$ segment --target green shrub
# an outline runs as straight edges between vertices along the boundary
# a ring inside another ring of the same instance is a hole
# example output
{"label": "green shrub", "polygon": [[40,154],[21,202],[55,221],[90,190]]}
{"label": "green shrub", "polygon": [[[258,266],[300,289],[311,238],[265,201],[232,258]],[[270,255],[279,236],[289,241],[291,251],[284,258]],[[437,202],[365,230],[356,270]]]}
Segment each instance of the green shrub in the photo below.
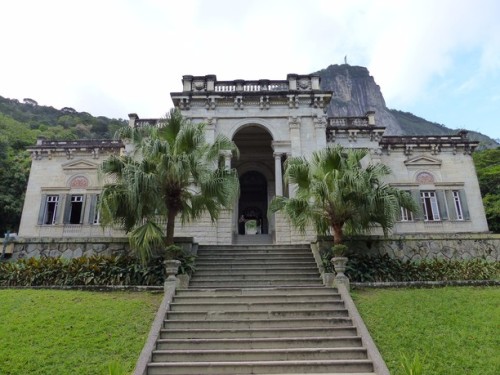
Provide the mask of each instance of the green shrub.
{"label": "green shrub", "polygon": [[492,280],[500,278],[500,262],[490,262],[484,259],[458,260],[438,259],[424,260],[416,262],[404,261],[391,258],[386,254],[378,256],[372,256],[356,254],[350,254],[347,266],[346,274],[353,282],[404,281],[440,281],[463,280]]}
{"label": "green shrub", "polygon": [[[61,286],[78,285],[162,285],[165,279],[163,257],[152,259],[148,264],[144,265],[136,258],[128,256],[93,256],[70,259],[56,258],[36,258],[22,259],[15,262],[8,262],[0,263],[0,286],[46,286],[57,285]],[[191,275],[194,270],[195,256],[182,251],[177,258],[182,262],[178,273]]]}

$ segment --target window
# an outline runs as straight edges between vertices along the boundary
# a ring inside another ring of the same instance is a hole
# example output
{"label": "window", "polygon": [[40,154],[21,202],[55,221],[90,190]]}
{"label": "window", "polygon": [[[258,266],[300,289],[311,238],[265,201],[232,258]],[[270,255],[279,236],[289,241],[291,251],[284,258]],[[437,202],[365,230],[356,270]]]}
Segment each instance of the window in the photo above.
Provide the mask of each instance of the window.
{"label": "window", "polygon": [[438,204],[435,191],[421,191],[421,197],[422,207],[424,215],[424,221],[441,221],[440,217]]}
{"label": "window", "polygon": [[44,211],[43,224],[47,224],[51,225],[56,223],[58,204],[59,200],[59,196],[57,195],[48,195],[46,198]]}
{"label": "window", "polygon": [[456,220],[464,220],[464,218],[461,200],[460,197],[459,191],[454,190],[452,192],[454,204],[456,216]]}
{"label": "window", "polygon": [[401,207],[401,221],[413,221],[413,217],[411,211],[403,207]]}
{"label": "window", "polygon": [[82,222],[83,204],[83,195],[72,195],[71,198],[70,205],[69,220],[69,224],[81,224]]}

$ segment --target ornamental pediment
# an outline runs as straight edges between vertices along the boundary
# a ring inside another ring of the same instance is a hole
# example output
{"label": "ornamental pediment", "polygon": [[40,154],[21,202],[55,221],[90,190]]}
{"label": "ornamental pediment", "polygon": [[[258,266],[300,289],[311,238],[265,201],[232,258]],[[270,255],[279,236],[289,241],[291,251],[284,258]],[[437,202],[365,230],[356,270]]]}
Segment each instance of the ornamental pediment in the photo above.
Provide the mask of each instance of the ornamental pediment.
{"label": "ornamental pediment", "polygon": [[94,170],[98,168],[99,164],[94,163],[90,161],[82,159],[78,160],[73,160],[62,165],[62,169],[65,170],[90,170],[88,169]]}
{"label": "ornamental pediment", "polygon": [[441,160],[430,156],[417,156],[404,161],[405,166],[441,166],[442,162]]}

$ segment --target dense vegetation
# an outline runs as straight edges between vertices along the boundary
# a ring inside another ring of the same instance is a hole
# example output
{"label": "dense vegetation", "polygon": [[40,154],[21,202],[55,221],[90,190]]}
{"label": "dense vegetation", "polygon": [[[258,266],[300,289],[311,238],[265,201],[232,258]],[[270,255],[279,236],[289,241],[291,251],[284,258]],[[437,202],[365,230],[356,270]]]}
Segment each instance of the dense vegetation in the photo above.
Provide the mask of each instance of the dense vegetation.
{"label": "dense vegetation", "polygon": [[[500,280],[500,262],[493,262],[482,259],[459,260],[457,259],[428,259],[416,262],[399,260],[391,257],[387,254],[375,256],[356,253],[348,254],[349,260],[347,267],[346,274],[352,282],[395,282],[418,281],[439,281],[474,280]],[[322,249],[320,253],[321,255],[323,266],[326,272],[334,272],[330,260],[332,255],[330,249]]]}
{"label": "dense vegetation", "polygon": [[111,138],[117,129],[126,124],[124,120],[110,119],[103,117],[95,117],[85,112],[80,112],[68,107],[58,110],[52,107],[40,106],[33,99],[25,99],[22,103],[17,100],[6,99],[0,96],[0,238],[8,229],[12,232],[17,232],[21,216],[22,208],[30,167],[30,157],[25,148],[35,144],[37,137],[43,137],[54,140],[73,139],[96,139]]}
{"label": "dense vegetation", "polygon": [[[133,257],[127,256],[92,256],[68,259],[50,257],[21,259],[15,262],[6,262],[0,263],[0,286],[76,286],[85,285],[92,286],[115,285],[139,285],[158,286],[163,285],[165,274],[164,257],[159,257],[152,259],[146,264]],[[182,252],[175,257],[182,262],[179,270],[179,274],[191,274],[194,270],[195,256]]]}
{"label": "dense vegetation", "polygon": [[496,148],[474,153],[473,156],[475,166],[479,181],[483,201],[490,230],[500,234],[500,148]]}

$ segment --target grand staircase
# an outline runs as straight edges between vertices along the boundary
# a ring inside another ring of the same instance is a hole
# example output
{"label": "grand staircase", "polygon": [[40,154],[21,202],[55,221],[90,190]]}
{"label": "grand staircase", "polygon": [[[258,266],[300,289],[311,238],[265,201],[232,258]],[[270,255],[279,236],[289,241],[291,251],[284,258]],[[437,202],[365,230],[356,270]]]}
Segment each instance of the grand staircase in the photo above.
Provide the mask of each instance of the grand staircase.
{"label": "grand staircase", "polygon": [[148,375],[165,374],[375,374],[373,365],[340,296],[335,289],[322,287],[318,270],[310,249],[305,246],[247,245],[229,246],[200,246],[197,261],[197,269],[187,289],[178,289],[167,314],[148,368]]}

